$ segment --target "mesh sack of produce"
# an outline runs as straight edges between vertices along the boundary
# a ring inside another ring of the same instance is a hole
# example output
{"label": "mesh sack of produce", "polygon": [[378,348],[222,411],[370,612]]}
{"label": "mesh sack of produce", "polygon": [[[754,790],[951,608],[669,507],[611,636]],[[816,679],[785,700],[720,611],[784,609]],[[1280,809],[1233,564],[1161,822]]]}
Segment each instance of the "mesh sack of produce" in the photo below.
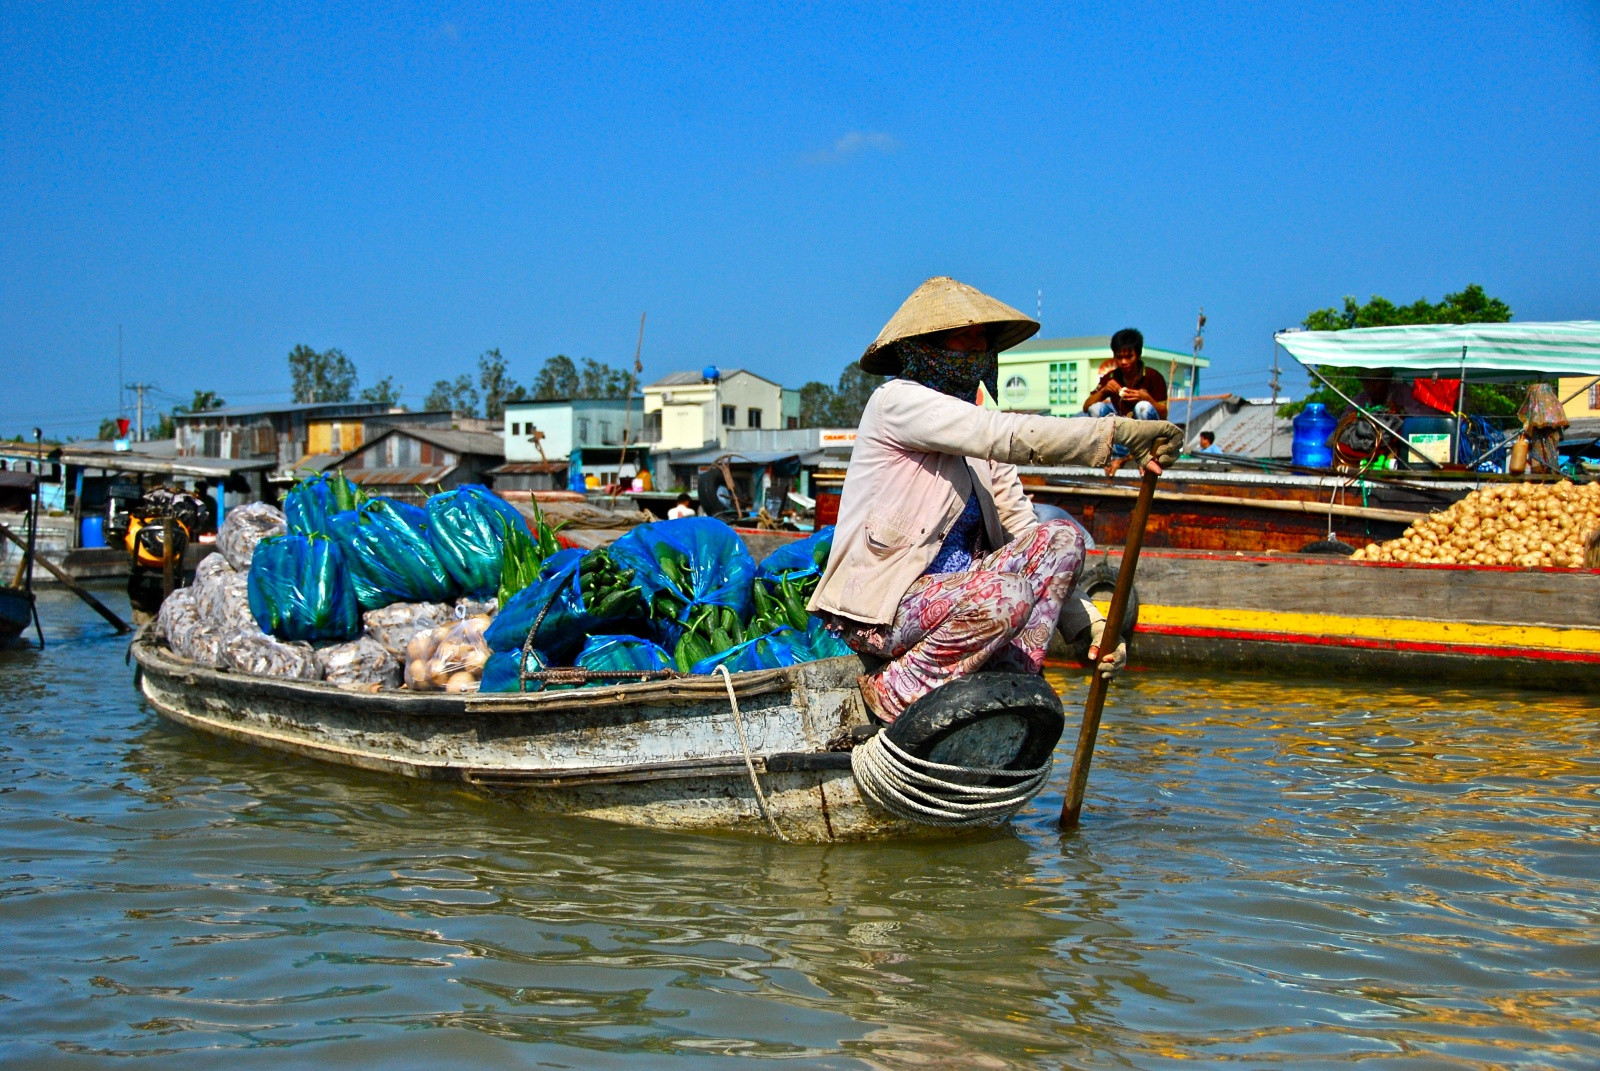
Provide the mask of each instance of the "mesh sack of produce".
{"label": "mesh sack of produce", "polygon": [[632,572],[657,621],[657,640],[673,646],[682,632],[697,619],[696,610],[706,606],[730,608],[742,623],[751,614],[751,584],[757,568],[746,546],[730,526],[712,518],[696,517],[645,524],[620,537],[608,550],[613,561]]}
{"label": "mesh sack of produce", "polygon": [[476,616],[488,616],[493,617],[497,612],[499,604],[497,598],[479,599],[466,597],[455,600],[453,614],[457,619]]}
{"label": "mesh sack of produce", "polygon": [[219,665],[222,634],[211,623],[200,616],[193,588],[181,588],[172,592],[162,603],[157,615],[156,627],[174,653],[184,658],[205,666]]}
{"label": "mesh sack of produce", "polygon": [[328,533],[330,520],[335,514],[355,509],[364,501],[365,495],[340,472],[335,474],[323,473],[301,480],[284,497],[284,510],[288,531],[300,534]]}
{"label": "mesh sack of produce", "polygon": [[253,616],[260,630],[284,641],[346,641],[354,638],[360,631],[359,608],[339,545],[325,536],[291,534],[262,541],[256,548],[248,578],[248,601]]}
{"label": "mesh sack of produce", "polygon": [[448,603],[396,603],[385,607],[368,611],[362,615],[363,632],[382,646],[397,658],[403,660],[408,657],[408,648],[417,633],[452,622],[456,615]]}
{"label": "mesh sack of produce", "polygon": [[408,648],[405,681],[407,689],[419,691],[469,692],[477,690],[484,667],[492,653],[483,637],[491,619],[477,615],[417,634]]}
{"label": "mesh sack of produce", "polygon": [[380,497],[368,500],[357,509],[338,513],[328,518],[328,534],[340,545],[357,599],[363,610],[371,610],[394,603],[441,602],[456,595],[456,583],[440,561],[426,535],[427,514],[419,507]]}
{"label": "mesh sack of produce", "polygon": [[804,637],[791,627],[784,626],[694,663],[688,671],[694,674],[711,674],[721,665],[726,665],[730,673],[780,668],[812,660],[805,645]]}
{"label": "mesh sack of produce", "polygon": [[547,560],[541,579],[522,590],[496,615],[486,637],[493,651],[522,650],[536,624],[539,630],[531,645],[551,665],[566,665],[591,634],[636,634],[650,629],[636,588],[613,569],[614,563],[602,552],[571,549],[558,552]]}
{"label": "mesh sack of produce", "polygon": [[[514,693],[523,691],[519,669],[519,662],[526,666],[527,673],[541,672],[548,667],[536,651],[527,652],[525,662],[523,652],[519,650],[493,652],[485,665],[479,689],[479,693]],[[527,681],[526,692],[542,691],[543,682]]]}
{"label": "mesh sack of produce", "polygon": [[197,569],[193,587],[197,609],[201,617],[219,631],[257,628],[248,603],[248,579],[246,574],[233,569],[219,553],[205,558]]}
{"label": "mesh sack of produce", "polygon": [[363,636],[351,642],[317,649],[315,653],[316,662],[323,680],[342,686],[371,688],[376,687],[397,687],[401,679],[400,661],[381,645],[369,637]]}
{"label": "mesh sack of produce", "polygon": [[481,486],[468,484],[430,497],[425,505],[428,521],[427,536],[437,556],[462,591],[468,596],[484,599],[497,595],[500,584],[505,527],[513,525],[526,533],[526,523],[518,509]]}
{"label": "mesh sack of produce", "polygon": [[220,645],[221,664],[238,672],[254,675],[314,681],[320,679],[321,673],[314,649],[307,643],[284,643],[254,629],[240,629],[223,634]]}
{"label": "mesh sack of produce", "polygon": [[255,547],[262,539],[283,534],[288,530],[284,512],[266,503],[254,502],[229,510],[217,535],[216,545],[219,552],[234,569],[244,572],[249,569]]}
{"label": "mesh sack of produce", "polygon": [[780,547],[762,559],[758,567],[758,577],[773,585],[782,577],[786,576],[797,579],[820,574],[826,564],[833,540],[834,526],[829,525],[818,530],[810,536]]}
{"label": "mesh sack of produce", "polygon": [[576,659],[576,666],[593,671],[659,671],[673,668],[672,659],[665,650],[649,640],[628,636],[594,636],[589,638]]}

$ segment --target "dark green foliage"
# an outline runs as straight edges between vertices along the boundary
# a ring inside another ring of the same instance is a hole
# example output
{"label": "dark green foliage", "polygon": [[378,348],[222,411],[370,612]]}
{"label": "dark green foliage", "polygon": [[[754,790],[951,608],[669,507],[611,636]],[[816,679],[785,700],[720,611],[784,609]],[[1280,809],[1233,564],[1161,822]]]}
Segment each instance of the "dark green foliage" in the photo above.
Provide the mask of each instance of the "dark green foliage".
{"label": "dark green foliage", "polygon": [[357,382],[357,373],[352,361],[335,347],[320,353],[303,344],[297,344],[288,356],[292,382],[293,400],[297,403],[328,402],[349,402]]}
{"label": "dark green foliage", "polygon": [[888,378],[861,371],[859,364],[851,363],[842,373],[835,388],[814,380],[800,387],[800,411],[799,418],[801,427],[854,427],[859,424],[862,412],[873,391]]}

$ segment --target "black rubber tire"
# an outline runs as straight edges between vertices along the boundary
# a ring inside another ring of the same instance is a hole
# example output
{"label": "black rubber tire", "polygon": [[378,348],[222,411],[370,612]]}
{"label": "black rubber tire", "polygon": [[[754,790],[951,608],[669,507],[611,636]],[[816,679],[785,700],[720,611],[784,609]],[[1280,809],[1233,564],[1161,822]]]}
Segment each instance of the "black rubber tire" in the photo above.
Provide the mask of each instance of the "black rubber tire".
{"label": "black rubber tire", "polygon": [[[1019,770],[1036,768],[1044,763],[1059,742],[1065,723],[1059,696],[1043,678],[1025,673],[979,673],[947,683],[914,702],[885,730],[894,743],[916,757],[958,765],[980,765]],[[1020,743],[1010,759],[963,763],[959,757],[934,756],[935,749],[948,738],[983,721],[1002,716],[1020,717],[1026,728]]]}
{"label": "black rubber tire", "polygon": [[[1105,561],[1100,561],[1089,566],[1084,570],[1074,591],[1075,595],[1091,599],[1098,595],[1108,598],[1115,587],[1118,572]],[[1130,595],[1119,634],[1124,642],[1129,642],[1138,619],[1140,607],[1137,584],[1130,591]],[[1090,644],[1088,629],[1084,629],[1073,635],[1069,636],[1063,627],[1060,634],[1078,661],[1086,663]]]}
{"label": "black rubber tire", "polygon": [[741,515],[734,510],[732,497],[720,469],[713,467],[701,472],[697,480],[698,504],[702,515],[728,521],[740,519]]}
{"label": "black rubber tire", "polygon": [[1354,553],[1356,548],[1351,545],[1338,540],[1319,540],[1301,547],[1298,553],[1305,554],[1326,554],[1348,556]]}

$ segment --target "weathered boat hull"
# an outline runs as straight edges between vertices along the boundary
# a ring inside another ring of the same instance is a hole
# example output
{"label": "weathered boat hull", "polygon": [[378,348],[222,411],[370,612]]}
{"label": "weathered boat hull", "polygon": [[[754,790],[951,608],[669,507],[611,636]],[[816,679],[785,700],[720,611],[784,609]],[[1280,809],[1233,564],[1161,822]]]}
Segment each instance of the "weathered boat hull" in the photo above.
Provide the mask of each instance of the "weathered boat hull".
{"label": "weathered boat hull", "polygon": [[[720,676],[525,695],[456,695],[346,690],[331,685],[248,676],[205,668],[177,657],[145,632],[133,644],[140,690],[159,714],[200,732],[328,762],[417,778],[463,783],[537,811],[578,815],[619,823],[693,831],[728,830],[773,836],[753,786],[739,731]],[[850,770],[848,749],[852,731],[869,723],[854,682],[863,666],[851,656],[734,677],[740,720],[772,822],[789,840],[819,842],[948,835],[945,831],[899,819],[863,798]]]}
{"label": "weathered boat hull", "polygon": [[0,642],[15,638],[31,624],[33,611],[34,597],[32,592],[20,588],[0,587]]}
{"label": "weathered boat hull", "polygon": [[1577,693],[1600,693],[1600,570],[1415,565],[1358,562],[1341,559],[1147,550],[1140,557],[1137,590],[1142,604],[1130,648],[1130,662],[1144,667],[1197,667],[1338,677],[1417,679],[1447,684],[1485,683]]}

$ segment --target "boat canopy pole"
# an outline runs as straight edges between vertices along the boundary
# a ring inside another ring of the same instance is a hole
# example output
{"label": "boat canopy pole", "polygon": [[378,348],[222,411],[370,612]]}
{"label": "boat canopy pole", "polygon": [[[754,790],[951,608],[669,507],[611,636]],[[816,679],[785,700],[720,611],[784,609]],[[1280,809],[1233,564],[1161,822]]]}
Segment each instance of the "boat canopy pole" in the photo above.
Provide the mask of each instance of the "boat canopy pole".
{"label": "boat canopy pole", "polygon": [[1458,460],[1462,452],[1462,425],[1464,417],[1465,393],[1466,384],[1465,375],[1465,369],[1467,358],[1467,347],[1464,343],[1462,347],[1458,386],[1458,396],[1455,417],[1455,433],[1453,441],[1452,460]]}
{"label": "boat canopy pole", "polygon": [[1305,365],[1308,371],[1353,408],[1353,410],[1373,425],[1380,435],[1390,437],[1427,463],[1429,467],[1438,470],[1443,468],[1407,441],[1375,419],[1318,371],[1315,366]]}

